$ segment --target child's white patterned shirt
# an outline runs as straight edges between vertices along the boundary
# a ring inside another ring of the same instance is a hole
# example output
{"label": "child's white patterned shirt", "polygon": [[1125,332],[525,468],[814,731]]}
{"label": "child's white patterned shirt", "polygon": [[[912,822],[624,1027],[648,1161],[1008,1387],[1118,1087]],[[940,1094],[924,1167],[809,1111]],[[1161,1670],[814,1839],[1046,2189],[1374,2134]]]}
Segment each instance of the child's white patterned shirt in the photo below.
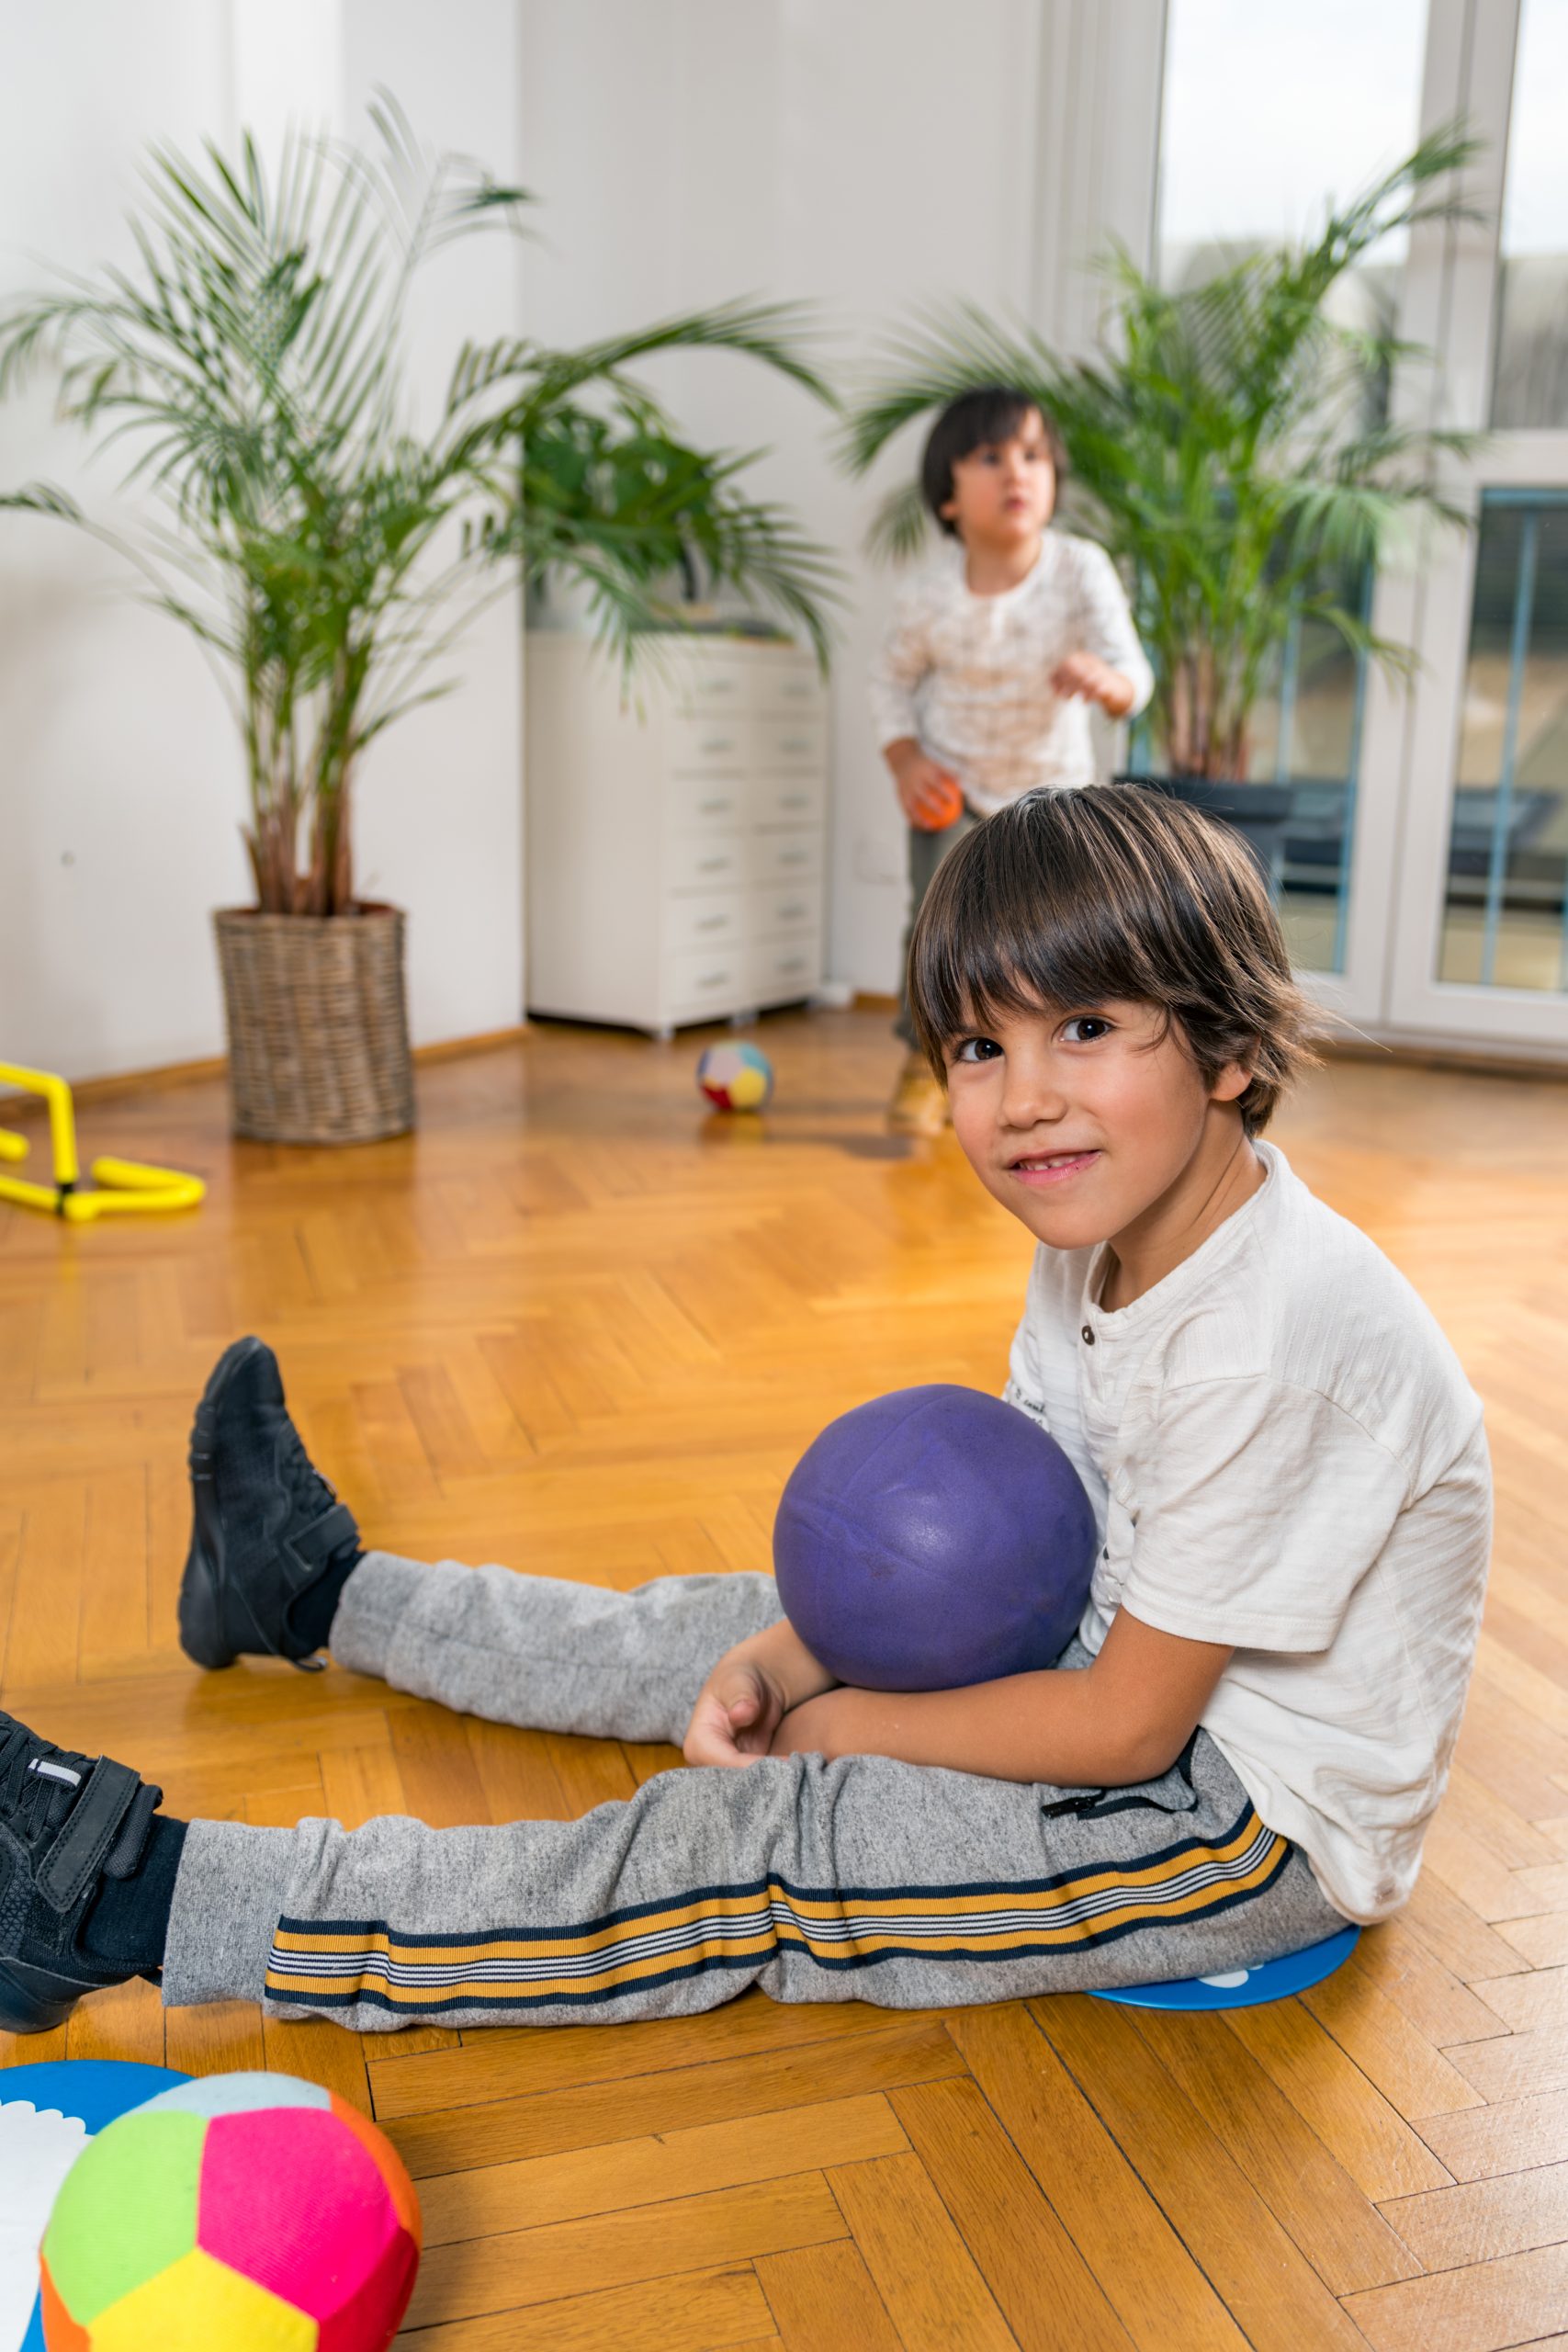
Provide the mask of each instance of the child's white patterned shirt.
{"label": "child's white patterned shirt", "polygon": [[1153,674],[1136,636],[1122,587],[1109,557],[1097,546],[1053,528],[1046,531],[1035,568],[1015,588],[995,595],[976,594],[966,586],[964,549],[952,541],[899,590],[892,621],[873,673],[872,705],[879,748],[902,738],[916,737],[928,755],[956,776],[972,808],[988,815],[1038,786],[1077,787],[1095,781],[1089,704],[1055,694],[1050,681],[1056,666],[1072,652],[1091,651],[1130,678],[1139,711],[1153,691]]}

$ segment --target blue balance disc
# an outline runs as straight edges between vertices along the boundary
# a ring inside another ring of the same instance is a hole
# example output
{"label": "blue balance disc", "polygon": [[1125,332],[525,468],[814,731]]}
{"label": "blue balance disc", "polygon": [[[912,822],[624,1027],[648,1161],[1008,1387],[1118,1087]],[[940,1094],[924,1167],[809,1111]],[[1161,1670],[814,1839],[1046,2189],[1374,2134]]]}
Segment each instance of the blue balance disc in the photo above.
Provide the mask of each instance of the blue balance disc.
{"label": "blue balance disc", "polygon": [[1295,1995],[1323,1981],[1342,1964],[1355,1946],[1360,1931],[1356,1925],[1349,1925],[1326,1939],[1250,1970],[1240,1969],[1213,1976],[1097,1992],[1092,1996],[1123,2006],[1178,2011],[1212,2011],[1258,2006]]}
{"label": "blue balance disc", "polygon": [[[41,2118],[51,2110],[84,2124],[88,2137],[159,2093],[192,2079],[182,2072],[127,2062],[81,2060],[0,2068],[0,2133],[8,2128],[3,2109],[25,2102]],[[35,2290],[30,2317],[20,2337],[0,2332],[0,2352],[46,2352]],[[15,2303],[6,2291],[9,2283],[0,2278],[0,2312],[11,2313]],[[11,2132],[19,2132],[31,2121],[17,2113],[9,2120]]]}

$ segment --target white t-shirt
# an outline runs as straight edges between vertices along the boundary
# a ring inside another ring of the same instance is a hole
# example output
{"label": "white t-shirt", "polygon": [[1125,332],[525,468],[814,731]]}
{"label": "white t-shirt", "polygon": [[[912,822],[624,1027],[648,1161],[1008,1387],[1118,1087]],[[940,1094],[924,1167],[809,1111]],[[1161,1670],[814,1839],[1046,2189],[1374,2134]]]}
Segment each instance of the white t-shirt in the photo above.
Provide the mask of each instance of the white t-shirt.
{"label": "white t-shirt", "polygon": [[1077,1467],[1093,1503],[1102,1542],[1080,1637],[1096,1653],[1120,1605],[1157,1631],[1235,1647],[1201,1718],[1268,1826],[1303,1848],[1325,1894],[1349,1917],[1371,1924],[1400,1907],[1414,1886],[1426,1827],[1445,1787],[1479,1632],[1490,1542],[1492,1487],[1480,1404],[1429,1310],[1374,1243],[1309,1193],[1277,1148],[1259,1144],[1267,1182],[1192,1256],[1142,1297],[1114,1313],[1100,1306],[1106,1251],[1038,1250],[1012,1353],[1008,1398],[1047,1427]]}
{"label": "white t-shirt", "polygon": [[897,593],[894,615],[872,675],[872,710],[878,748],[908,736],[957,777],[972,808],[990,815],[1036,786],[1077,787],[1094,782],[1096,771],[1088,703],[1055,694],[1049,682],[1056,666],[1072,651],[1092,651],[1131,679],[1137,711],[1152,694],[1153,675],[1134,630],[1125,594],[1111,561],[1102,548],[1052,527],[1045,532],[1034,569],[1013,589],[993,595],[976,594],[966,584],[964,550],[955,540],[945,544]]}

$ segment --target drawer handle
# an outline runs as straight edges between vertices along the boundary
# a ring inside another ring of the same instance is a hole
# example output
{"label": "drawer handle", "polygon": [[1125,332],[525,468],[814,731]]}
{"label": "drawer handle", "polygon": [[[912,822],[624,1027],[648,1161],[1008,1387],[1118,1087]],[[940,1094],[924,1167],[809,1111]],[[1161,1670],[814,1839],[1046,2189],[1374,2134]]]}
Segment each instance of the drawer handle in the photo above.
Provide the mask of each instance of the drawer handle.
{"label": "drawer handle", "polygon": [[794,808],[809,807],[809,796],[802,793],[789,795],[781,796],[779,804],[782,808]]}
{"label": "drawer handle", "polygon": [[715,798],[703,801],[698,804],[698,813],[704,815],[714,815],[727,812],[733,808],[733,801],[728,798]]}
{"label": "drawer handle", "polygon": [[699,933],[710,933],[727,928],[730,919],[727,914],[716,914],[702,920],[694,926]]}
{"label": "drawer handle", "polygon": [[702,694],[726,694],[733,691],[735,683],[733,679],[721,676],[699,677],[696,683],[696,691]]}
{"label": "drawer handle", "polygon": [[710,989],[722,986],[729,979],[729,974],[726,969],[701,976],[696,984],[700,989]]}
{"label": "drawer handle", "polygon": [[734,748],[733,739],[723,738],[707,740],[700,747],[703,752],[711,754],[727,752]]}
{"label": "drawer handle", "polygon": [[805,968],[807,959],[802,956],[796,956],[789,958],[777,960],[775,968],[781,974],[788,973]]}
{"label": "drawer handle", "polygon": [[810,862],[810,854],[805,850],[782,854],[778,862],[783,866],[799,866],[807,865]]}
{"label": "drawer handle", "polygon": [[703,874],[724,873],[731,864],[729,857],[720,856],[699,861],[696,870]]}
{"label": "drawer handle", "polygon": [[801,753],[809,752],[812,747],[810,739],[807,738],[795,737],[782,741],[781,749],[787,753]]}
{"label": "drawer handle", "polygon": [[777,911],[779,920],[785,921],[797,919],[806,915],[808,910],[804,902],[796,902],[779,907]]}

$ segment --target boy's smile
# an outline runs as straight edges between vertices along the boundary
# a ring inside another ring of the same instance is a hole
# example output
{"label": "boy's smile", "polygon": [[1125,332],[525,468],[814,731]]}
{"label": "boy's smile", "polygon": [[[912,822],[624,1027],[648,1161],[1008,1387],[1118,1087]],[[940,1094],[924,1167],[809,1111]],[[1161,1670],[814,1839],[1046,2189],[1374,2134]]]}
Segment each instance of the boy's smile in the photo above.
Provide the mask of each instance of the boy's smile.
{"label": "boy's smile", "polygon": [[1155,1004],[1114,1001],[1067,1013],[1057,1009],[998,1016],[947,1048],[947,1071],[953,1127],[961,1146],[986,1188],[1043,1242],[1061,1250],[1111,1243],[1115,1256],[1103,1304],[1125,1306],[1192,1252],[1264,1180],[1264,1170],[1245,1135],[1235,1103],[1250,1075],[1234,1063],[1207,1081],[1176,1027]]}

